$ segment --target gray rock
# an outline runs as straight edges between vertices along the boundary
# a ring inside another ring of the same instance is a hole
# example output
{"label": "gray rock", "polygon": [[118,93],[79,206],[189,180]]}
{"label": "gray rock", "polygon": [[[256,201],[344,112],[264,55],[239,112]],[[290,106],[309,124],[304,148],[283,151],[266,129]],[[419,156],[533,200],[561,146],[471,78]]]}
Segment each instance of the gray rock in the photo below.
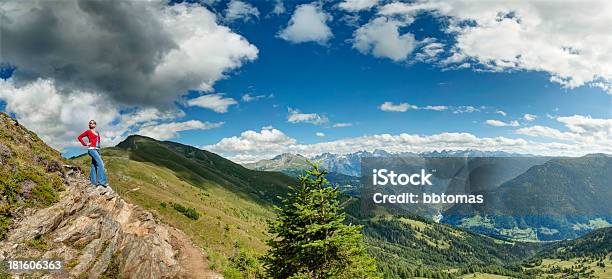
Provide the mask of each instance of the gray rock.
{"label": "gray rock", "polygon": [[[25,214],[9,232],[7,238],[0,243],[0,255],[9,258],[26,255],[35,258],[59,256],[66,266],[64,273],[54,275],[49,273],[45,278],[85,277],[90,278],[100,278],[103,274],[107,277],[130,278],[222,278],[219,274],[201,267],[197,273],[193,271],[193,266],[186,266],[187,261],[180,257],[182,250],[190,251],[194,249],[183,234],[183,242],[177,242],[176,237],[179,233],[163,224],[157,223],[151,213],[124,201],[115,193],[100,195],[98,191],[91,187],[81,173],[72,171],[70,175],[66,175],[67,183],[66,190],[61,193],[60,201],[48,208],[36,209]],[[37,236],[42,236],[48,246],[46,251],[40,251],[26,244]],[[203,255],[196,255],[200,258],[204,261]]]}
{"label": "gray rock", "polygon": [[13,155],[13,153],[9,147],[1,143],[0,144],[0,164],[5,164],[9,158],[10,159]]}

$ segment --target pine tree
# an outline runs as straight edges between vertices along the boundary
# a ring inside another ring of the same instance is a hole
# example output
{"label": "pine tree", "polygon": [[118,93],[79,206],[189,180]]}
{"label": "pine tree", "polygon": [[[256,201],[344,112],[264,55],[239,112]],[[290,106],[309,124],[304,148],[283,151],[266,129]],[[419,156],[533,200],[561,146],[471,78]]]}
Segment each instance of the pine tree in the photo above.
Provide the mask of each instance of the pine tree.
{"label": "pine tree", "polygon": [[278,218],[269,224],[269,232],[276,237],[268,241],[271,248],[265,258],[268,275],[273,278],[379,278],[374,260],[368,256],[362,243],[361,226],[345,224],[345,213],[338,200],[339,190],[330,186],[325,177],[326,171],[322,170],[315,164],[311,164],[312,168],[299,177],[299,186],[295,189],[284,199],[282,208],[278,208]]}

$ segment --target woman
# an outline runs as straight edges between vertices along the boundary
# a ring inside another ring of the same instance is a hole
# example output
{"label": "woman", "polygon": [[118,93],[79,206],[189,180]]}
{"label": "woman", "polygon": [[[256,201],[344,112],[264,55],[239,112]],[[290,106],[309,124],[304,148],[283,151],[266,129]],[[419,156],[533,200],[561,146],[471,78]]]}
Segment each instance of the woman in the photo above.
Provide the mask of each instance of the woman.
{"label": "woman", "polygon": [[[92,160],[90,174],[90,181],[93,186],[101,186],[105,188],[107,187],[104,163],[99,152],[100,146],[100,134],[95,130],[96,126],[96,122],[93,120],[89,120],[89,130],[87,130],[80,135],[76,138],[80,141],[82,145],[88,147],[88,153]],[[82,139],[86,136],[89,142],[88,144]]]}

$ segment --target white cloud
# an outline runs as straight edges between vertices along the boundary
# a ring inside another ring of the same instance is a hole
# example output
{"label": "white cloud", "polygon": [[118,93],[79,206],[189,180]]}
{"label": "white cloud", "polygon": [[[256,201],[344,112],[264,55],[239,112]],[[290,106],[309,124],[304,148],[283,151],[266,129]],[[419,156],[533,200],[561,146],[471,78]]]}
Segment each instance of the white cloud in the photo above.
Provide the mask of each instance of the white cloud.
{"label": "white cloud", "polygon": [[[435,62],[438,58],[444,51],[444,44],[435,41],[427,43],[425,46],[422,47],[420,52],[415,55],[415,59],[419,61],[428,62]],[[424,43],[426,42],[421,42]]]}
{"label": "white cloud", "polygon": [[234,105],[238,103],[235,99],[231,98],[225,98],[220,92],[215,94],[207,94],[200,96],[196,98],[187,100],[186,102],[188,106],[198,106],[203,108],[210,109],[218,113],[227,113],[229,106]]}
{"label": "white cloud", "polygon": [[330,15],[323,11],[321,7],[316,4],[312,3],[299,5],[295,10],[286,28],[279,32],[279,37],[293,43],[316,42],[324,46],[327,42],[333,35],[331,29],[327,26],[327,22],[333,18]]}
{"label": "white cloud", "polygon": [[77,146],[76,137],[87,128],[86,123],[93,118],[98,124],[104,139],[114,141],[116,135],[106,134],[108,127],[112,126],[112,122],[120,116],[118,108],[100,95],[88,92],[74,92],[65,95],[60,93],[52,80],[45,80],[41,79],[18,88],[11,80],[0,80],[0,98],[6,102],[6,111],[15,114],[20,123],[35,132],[46,142],[55,148],[62,149],[68,146]]}
{"label": "white cloud", "polygon": [[325,137],[326,135],[322,132],[317,132],[314,134],[318,137]]}
{"label": "white cloud", "polygon": [[544,126],[536,125],[534,126],[526,127],[518,129],[515,133],[537,137],[543,137],[554,138],[564,140],[568,140],[573,139],[573,135],[569,133],[565,133],[553,128],[548,127]]}
{"label": "white cloud", "polygon": [[268,158],[274,149],[279,154],[289,146],[296,145],[296,140],[287,136],[282,132],[271,127],[267,127],[259,132],[250,130],[242,132],[239,136],[235,136],[223,139],[213,145],[206,146],[202,148],[226,155],[231,154],[231,156],[234,160],[242,162],[250,162],[258,160],[260,158]]}
{"label": "white cloud", "polygon": [[608,40],[612,21],[612,1],[597,1],[586,4],[579,1],[512,1],[482,2],[447,0],[422,0],[411,3],[391,3],[380,8],[379,14],[387,16],[403,16],[411,18],[420,12],[430,11],[446,24],[445,31],[453,36],[456,42],[451,49],[451,54],[443,63],[447,64],[464,65],[476,64],[480,67],[491,71],[524,70],[547,72],[550,76],[550,80],[568,88],[589,85],[601,88],[612,94],[612,56],[609,51],[612,47],[612,40]]}
{"label": "white cloud", "polygon": [[480,111],[478,108],[471,106],[460,106],[455,108],[454,108],[453,112],[454,114],[467,113],[479,112]]}
{"label": "white cloud", "polygon": [[426,110],[441,111],[448,110],[450,106],[440,105],[433,105],[419,106],[406,103],[401,103],[397,104],[397,105],[387,101],[380,105],[379,108],[383,111],[404,112],[410,109],[411,110]]}
{"label": "white cloud", "polygon": [[557,117],[556,119],[558,122],[563,123],[567,131],[561,131],[557,129],[549,127],[537,125],[523,128],[517,130],[516,133],[536,137],[552,138],[552,139],[568,141],[578,144],[590,145],[594,148],[603,147],[608,147],[612,146],[612,119],[601,119],[591,118],[590,116],[574,115],[573,116]]}
{"label": "white cloud", "polygon": [[339,7],[344,10],[352,12],[355,12],[363,10],[368,10],[378,4],[379,0],[344,0],[343,2],[339,3]]}
{"label": "white cloud", "polygon": [[334,123],[332,127],[336,128],[345,127],[349,127],[353,125],[352,123]]}
{"label": "white cloud", "polygon": [[221,122],[213,123],[207,122],[203,122],[196,120],[191,120],[183,122],[176,122],[157,124],[151,124],[142,126],[136,134],[146,136],[160,140],[165,140],[178,137],[178,132],[190,130],[206,130],[220,127],[225,123]]}
{"label": "white cloud", "polygon": [[501,110],[498,110],[494,113],[499,114],[503,116],[507,116],[507,113]]}
{"label": "white cloud", "polygon": [[154,135],[158,138],[165,139],[178,136],[177,132],[188,129],[208,129],[219,123],[197,123],[190,121],[179,123],[164,123],[186,115],[181,111],[160,111],[154,108],[139,108],[116,105],[102,95],[94,93],[81,91],[72,91],[68,93],[60,93],[53,80],[43,78],[21,86],[16,86],[13,80],[0,80],[0,98],[6,102],[5,110],[15,115],[19,122],[36,133],[48,144],[61,151],[67,147],[80,146],[76,138],[80,133],[87,129],[88,120],[94,119],[98,123],[97,128],[100,132],[103,146],[111,146],[117,144],[127,136],[139,130]]}
{"label": "white cloud", "polygon": [[287,119],[288,122],[293,123],[308,123],[317,125],[324,124],[329,122],[328,118],[326,116],[322,116],[316,113],[302,113],[300,110],[296,109],[288,108],[289,113]]}
{"label": "white cloud", "polygon": [[228,5],[225,11],[225,20],[230,21],[234,21],[240,19],[244,21],[249,21],[254,18],[259,18],[259,10],[255,7],[248,3],[237,0],[232,0]]}
{"label": "white cloud", "polygon": [[408,110],[409,109],[409,105],[408,103],[404,103],[394,104],[391,102],[387,102],[389,101],[385,102],[379,106],[379,109],[383,111],[394,112],[404,112]]}
{"label": "white cloud", "polygon": [[487,151],[500,151],[546,155],[562,155],[577,156],[597,152],[612,153],[612,145],[569,144],[565,143],[530,141],[520,138],[513,139],[504,137],[478,137],[469,133],[441,133],[427,136],[403,133],[394,135],[388,134],[369,135],[312,144],[302,144],[278,130],[244,131],[241,135],[223,139],[215,144],[201,147],[219,154],[237,162],[244,163],[271,158],[278,154],[285,153],[301,154],[307,156],[311,156],[327,152],[339,154],[345,154],[363,150],[372,151],[376,149],[381,149],[391,152],[424,152],[438,150],[460,150],[473,149]]}
{"label": "white cloud", "polygon": [[433,106],[430,105],[422,107],[417,107],[417,109],[424,110],[429,110],[440,111],[447,110],[448,108],[448,106],[439,105]]}
{"label": "white cloud", "polygon": [[362,26],[354,32],[353,47],[363,54],[371,54],[376,57],[388,58],[394,61],[401,61],[407,59],[409,55],[417,45],[417,41],[411,33],[400,34],[399,28],[405,25],[405,23],[385,17],[379,17]]}
{"label": "white cloud", "polygon": [[275,4],[272,13],[278,15],[285,13],[286,11],[283,1],[284,0],[275,0]]}
{"label": "white cloud", "polygon": [[538,117],[535,115],[526,113],[526,114],[523,115],[523,119],[526,121],[530,122],[535,120]]}
{"label": "white cloud", "polygon": [[265,95],[254,95],[247,93],[241,97],[241,100],[244,102],[250,102],[255,101],[266,98],[273,98],[274,96],[273,94]]}
{"label": "white cloud", "polygon": [[498,127],[512,126],[513,127],[519,126],[519,125],[518,121],[514,120],[510,122],[509,123],[497,120],[487,120],[484,122],[488,125]]}
{"label": "white cloud", "polygon": [[217,25],[214,14],[205,9],[181,5],[174,5],[174,10],[166,12],[164,20],[169,27],[170,32],[174,34],[176,40],[181,42],[177,49],[172,50],[162,59],[162,63],[154,70],[159,78],[155,78],[152,82],[165,82],[169,79],[175,79],[179,82],[185,82],[195,78],[200,85],[188,89],[211,90],[215,81],[224,77],[227,70],[240,67],[244,61],[254,60],[258,54],[257,48],[239,35],[232,32],[229,28]]}

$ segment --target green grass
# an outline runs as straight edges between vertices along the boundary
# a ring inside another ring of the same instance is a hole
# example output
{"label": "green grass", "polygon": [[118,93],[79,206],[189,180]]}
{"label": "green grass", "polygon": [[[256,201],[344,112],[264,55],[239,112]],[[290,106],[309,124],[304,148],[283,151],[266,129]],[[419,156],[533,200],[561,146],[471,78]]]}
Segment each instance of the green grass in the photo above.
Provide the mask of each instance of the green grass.
{"label": "green grass", "polygon": [[64,189],[64,183],[61,177],[62,159],[59,153],[48,146],[35,134],[17,123],[4,113],[0,113],[0,193],[3,201],[0,207],[0,240],[5,238],[12,221],[18,210],[27,207],[47,207],[59,201],[59,192]]}
{"label": "green grass", "polygon": [[537,270],[541,272],[539,275],[540,277],[563,278],[567,278],[572,274],[580,276],[580,278],[612,278],[612,261],[610,258],[611,254],[602,260],[605,266],[603,267],[596,265],[601,260],[588,257],[579,257],[568,260],[554,259],[543,259],[541,264],[537,267],[531,268],[531,270]]}
{"label": "green grass", "polygon": [[48,246],[44,238],[40,235],[39,235],[34,238],[26,241],[26,244],[31,247],[41,251],[45,251],[48,247]]}

